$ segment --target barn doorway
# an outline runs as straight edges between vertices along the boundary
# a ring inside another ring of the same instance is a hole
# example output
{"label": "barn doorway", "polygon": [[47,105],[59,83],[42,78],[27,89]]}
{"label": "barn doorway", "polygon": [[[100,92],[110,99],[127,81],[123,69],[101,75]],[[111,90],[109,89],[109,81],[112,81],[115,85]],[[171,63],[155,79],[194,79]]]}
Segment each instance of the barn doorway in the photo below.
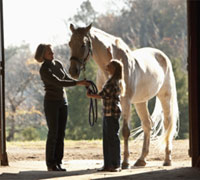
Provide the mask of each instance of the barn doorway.
{"label": "barn doorway", "polygon": [[[200,103],[199,105],[200,100],[199,95],[200,89],[198,84],[198,80],[200,77],[200,70],[199,72],[200,63],[198,60],[200,57],[200,13],[199,11],[200,5],[199,1],[187,0],[188,20],[188,64],[189,86],[189,121],[190,131],[189,129],[190,136],[189,138],[190,142],[190,146],[189,153],[192,159],[192,167],[200,167],[200,114],[199,116],[200,110]],[[3,7],[2,0],[0,0],[0,30],[1,28],[0,37],[0,49],[1,53],[0,54],[0,165],[8,165],[8,160],[6,150],[6,142],[5,129],[6,125],[5,120],[5,95],[4,88],[5,84],[4,79],[5,81],[4,66],[4,50],[3,15]]]}

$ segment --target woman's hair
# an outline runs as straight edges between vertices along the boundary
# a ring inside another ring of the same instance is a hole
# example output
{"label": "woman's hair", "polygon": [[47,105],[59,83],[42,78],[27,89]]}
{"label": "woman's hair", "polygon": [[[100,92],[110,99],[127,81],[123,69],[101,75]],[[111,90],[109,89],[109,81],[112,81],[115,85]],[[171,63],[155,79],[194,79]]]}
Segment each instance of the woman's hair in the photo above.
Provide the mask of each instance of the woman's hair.
{"label": "woman's hair", "polygon": [[114,74],[112,75],[111,79],[116,80],[120,81],[119,82],[119,84],[121,91],[121,96],[125,96],[125,90],[126,86],[125,88],[124,73],[124,67],[122,62],[116,59],[111,59],[110,64],[114,64],[113,65],[115,68]]}
{"label": "woman's hair", "polygon": [[44,54],[47,48],[47,47],[51,47],[51,45],[49,44],[39,44],[37,48],[35,53],[35,57],[34,58],[39,62],[43,62],[44,60]]}

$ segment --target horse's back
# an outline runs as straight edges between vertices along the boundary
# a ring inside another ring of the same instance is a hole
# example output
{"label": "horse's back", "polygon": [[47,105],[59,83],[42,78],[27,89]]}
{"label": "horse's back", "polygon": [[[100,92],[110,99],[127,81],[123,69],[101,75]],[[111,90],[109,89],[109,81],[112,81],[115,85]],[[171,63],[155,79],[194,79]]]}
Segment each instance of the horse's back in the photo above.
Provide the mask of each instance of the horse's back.
{"label": "horse's back", "polygon": [[153,48],[142,48],[133,51],[132,54],[135,60],[136,64],[136,66],[135,70],[136,74],[135,82],[133,82],[135,87],[135,90],[132,101],[135,102],[133,103],[138,102],[145,101],[155,96],[159,91],[162,87],[165,82],[167,74],[169,74],[167,72],[171,65],[169,58],[161,51],[157,49]]}
{"label": "horse's back", "polygon": [[164,71],[165,72],[167,71],[168,67],[171,67],[171,63],[169,59],[166,55],[165,53],[160,50],[155,48],[146,47],[144,48],[137,49],[132,52],[132,54],[136,60],[141,66],[142,67],[147,66],[156,66],[155,62],[156,63],[158,63],[158,64]]}

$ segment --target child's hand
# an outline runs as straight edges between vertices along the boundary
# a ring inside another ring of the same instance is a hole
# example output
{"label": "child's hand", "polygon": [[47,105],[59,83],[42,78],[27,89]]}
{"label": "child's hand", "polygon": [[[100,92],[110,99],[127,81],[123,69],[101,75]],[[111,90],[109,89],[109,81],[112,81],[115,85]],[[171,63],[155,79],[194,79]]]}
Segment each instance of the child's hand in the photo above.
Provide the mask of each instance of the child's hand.
{"label": "child's hand", "polygon": [[101,96],[97,94],[94,94],[89,88],[87,92],[87,97],[97,99],[101,99]]}

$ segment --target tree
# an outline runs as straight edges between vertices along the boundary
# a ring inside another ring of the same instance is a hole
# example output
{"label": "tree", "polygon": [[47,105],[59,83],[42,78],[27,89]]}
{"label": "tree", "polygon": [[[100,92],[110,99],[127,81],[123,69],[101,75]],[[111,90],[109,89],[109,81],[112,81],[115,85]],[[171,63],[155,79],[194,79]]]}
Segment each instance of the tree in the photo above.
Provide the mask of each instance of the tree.
{"label": "tree", "polygon": [[91,22],[95,22],[96,17],[98,13],[95,11],[91,4],[89,0],[87,0],[83,2],[80,7],[80,11],[79,9],[76,14],[71,18],[70,18],[67,20],[79,26],[85,25],[89,25]]}
{"label": "tree", "polygon": [[[66,139],[71,139],[75,140],[82,139],[97,139],[101,138],[101,124],[102,118],[101,101],[98,101],[98,119],[96,124],[92,127],[91,128],[88,121],[89,119],[89,110],[90,100],[86,95],[86,89],[83,87],[79,87],[75,86],[77,87],[70,87],[66,88],[69,106],[68,107],[69,109],[68,120],[66,128]],[[62,58],[60,59],[66,67],[66,70],[68,70],[69,64],[69,47],[65,45],[61,45],[63,46],[55,47],[54,50],[56,59],[58,57]],[[91,58],[87,63],[86,66],[86,72],[85,72],[87,80],[92,80],[95,84],[96,78],[96,76],[97,66]],[[83,71],[79,79],[83,79]]]}
{"label": "tree", "polygon": [[[69,103],[69,118],[67,128],[66,138],[69,139],[77,139],[75,140],[82,139],[98,139],[102,137],[101,134],[102,117],[101,102],[102,101],[98,100],[98,116],[97,123],[95,123],[93,127],[90,127],[89,122],[89,109],[90,101],[88,97],[87,99],[86,93],[86,89],[82,87],[72,87],[74,88],[70,88],[67,91]],[[88,63],[86,65],[86,76],[88,80],[92,80],[94,83],[96,80],[96,71],[97,67],[93,60],[91,58]],[[81,74],[80,79],[83,79],[83,74]]]}
{"label": "tree", "polygon": [[[172,63],[175,75],[178,97],[180,116],[181,126],[179,134],[179,138],[186,138],[188,135],[188,94],[187,73],[186,69],[187,55],[187,37],[186,2],[181,0],[175,0],[162,1],[154,0],[150,1],[146,0],[138,0],[134,1],[130,0],[124,0],[127,4],[126,8],[122,10],[120,16],[115,16],[112,14],[108,14],[100,16],[97,20],[98,20],[100,28],[110,33],[120,37],[133,49],[135,49],[147,46],[154,47],[159,49],[166,53],[169,57]],[[136,114],[134,108],[133,110],[132,119],[135,119],[131,123],[132,127],[138,126],[140,122]],[[151,102],[149,104],[149,109],[154,109],[151,107],[155,104]]]}
{"label": "tree", "polygon": [[6,67],[5,75],[5,79],[6,83],[5,85],[6,101],[5,99],[6,105],[6,111],[7,129],[8,133],[7,140],[9,141],[14,140],[16,132],[21,132],[25,128],[29,126],[36,126],[35,119],[41,119],[42,114],[36,107],[38,95],[39,89],[35,86],[38,86],[37,79],[34,68],[32,68],[33,64],[30,63],[30,57],[32,56],[28,45],[23,43],[20,47],[10,47],[5,50],[5,69]]}
{"label": "tree", "polygon": [[[185,2],[181,0],[176,0],[162,1],[154,0],[150,1],[146,0],[138,0],[134,1],[130,0],[123,1],[128,5],[117,14],[110,13],[104,14],[98,16],[93,23],[95,26],[109,33],[120,37],[133,49],[148,46],[154,47],[162,50],[168,55],[172,62],[176,79],[177,88],[181,123],[181,127],[179,135],[179,138],[187,137],[188,129],[188,108],[187,85],[187,73],[185,69],[185,66],[187,54],[186,48],[187,50],[186,6]],[[132,116],[134,120],[130,122],[133,128],[139,125],[140,121],[133,107],[133,112]],[[84,24],[85,20],[80,12],[76,17],[76,22],[80,21]],[[149,107],[150,111],[152,111],[154,105],[154,101],[150,100]]]}
{"label": "tree", "polygon": [[[120,37],[133,49],[139,48],[145,46],[151,46],[162,50],[168,55],[172,63],[176,81],[181,124],[180,129],[179,138],[188,138],[188,90],[186,64],[187,60],[187,45],[186,2],[181,0],[167,0],[169,1],[155,0],[150,1],[148,0],[123,0],[128,5],[117,13],[109,12],[105,14],[98,14],[92,6],[89,0],[85,0],[82,4],[79,11],[69,21],[79,26],[91,24],[109,33]],[[20,46],[11,46],[7,48],[5,52],[6,58],[6,109],[7,131],[8,133],[7,140],[23,139],[35,139],[37,132],[42,140],[46,138],[47,130],[43,109],[43,101],[44,91],[43,84],[39,75],[39,64],[34,60],[27,44],[23,44]],[[101,123],[102,119],[101,100],[98,101],[98,122],[91,128],[88,122],[88,118],[89,100],[86,96],[86,90],[82,87],[72,87],[66,89],[68,95],[69,107],[69,117],[67,125],[66,136],[67,139],[97,139],[101,138]],[[54,47],[55,57],[63,62],[63,63],[68,70],[70,52],[67,44]],[[92,59],[88,61],[86,68],[86,75],[88,79],[96,81],[96,72],[97,66]],[[132,112],[131,128],[140,125],[140,121],[133,107]],[[151,112],[155,103],[152,99],[149,104],[149,108]],[[82,80],[83,74],[80,78]]]}

